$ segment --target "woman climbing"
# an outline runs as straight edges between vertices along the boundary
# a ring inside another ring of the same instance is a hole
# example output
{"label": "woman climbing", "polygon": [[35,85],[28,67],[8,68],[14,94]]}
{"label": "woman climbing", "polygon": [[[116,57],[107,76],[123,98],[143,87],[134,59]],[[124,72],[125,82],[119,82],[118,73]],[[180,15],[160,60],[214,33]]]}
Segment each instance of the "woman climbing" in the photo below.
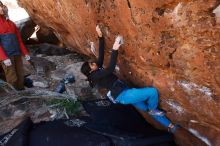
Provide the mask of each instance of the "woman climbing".
{"label": "woman climbing", "polygon": [[[97,25],[96,29],[99,39],[99,53],[98,60],[92,60],[84,62],[81,68],[81,72],[87,77],[91,87],[97,86],[100,88],[104,88],[109,90],[108,94],[107,95],[110,100],[114,103],[127,104],[131,104],[137,108],[146,112],[157,121],[167,128],[170,132],[174,133],[176,130],[177,126],[173,124],[165,117],[165,113],[157,108],[158,106],[158,94],[157,89],[152,87],[138,88],[129,88],[123,81],[119,80],[117,76],[113,73],[115,69],[116,63],[117,62],[118,50],[123,43],[123,38],[120,36],[116,37],[112,50],[110,62],[107,68],[103,68],[104,52],[105,45],[104,40],[104,38],[101,30],[99,26]],[[94,48],[94,46],[90,47]]]}

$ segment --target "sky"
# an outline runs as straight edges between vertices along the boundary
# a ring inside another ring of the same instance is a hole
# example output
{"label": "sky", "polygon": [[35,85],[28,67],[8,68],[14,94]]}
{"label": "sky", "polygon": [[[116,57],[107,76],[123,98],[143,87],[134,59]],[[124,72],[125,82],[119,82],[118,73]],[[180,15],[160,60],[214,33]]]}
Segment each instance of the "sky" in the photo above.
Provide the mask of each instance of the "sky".
{"label": "sky", "polygon": [[17,1],[18,0],[0,0],[8,7],[9,11],[9,18],[13,21],[15,22],[29,17],[29,16],[26,11],[22,8],[18,6]]}

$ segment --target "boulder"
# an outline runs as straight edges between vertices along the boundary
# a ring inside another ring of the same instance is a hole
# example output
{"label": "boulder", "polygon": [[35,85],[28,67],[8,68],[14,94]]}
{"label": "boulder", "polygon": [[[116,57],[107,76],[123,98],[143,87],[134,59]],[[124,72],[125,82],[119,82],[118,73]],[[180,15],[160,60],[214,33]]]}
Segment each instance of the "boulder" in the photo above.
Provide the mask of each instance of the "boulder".
{"label": "boulder", "polygon": [[0,103],[0,135],[9,131],[15,127],[23,120],[27,117],[31,117],[34,122],[47,121],[63,118],[68,118],[68,116],[66,116],[66,110],[62,107],[57,107],[54,105],[50,105],[50,101],[53,100],[57,99],[62,100],[67,100],[75,102],[77,99],[74,97],[57,93],[43,89],[34,88],[23,90],[25,91],[16,91],[12,86],[5,82],[1,80],[0,81],[0,96],[1,94]]}
{"label": "boulder", "polygon": [[22,38],[23,42],[26,42],[28,38],[30,38],[35,31],[35,27],[36,25],[33,21],[33,20],[29,18],[26,18],[15,22],[17,27],[18,27],[19,30]]}
{"label": "boulder", "polygon": [[48,81],[44,78],[40,76],[35,75],[32,75],[28,77],[33,81],[33,85],[34,87],[47,88],[49,87],[49,85]]}
{"label": "boulder", "polygon": [[57,37],[52,30],[40,27],[38,31],[36,33],[37,38],[40,43],[47,43],[51,44],[58,45],[61,43],[59,39]]}
{"label": "boulder", "polygon": [[52,62],[42,57],[36,57],[32,56],[30,62],[31,63],[27,66],[30,68],[32,68],[32,71],[34,68],[34,71],[38,74],[36,75],[43,76],[47,76],[51,73],[49,72],[52,71],[56,69],[56,65]]}
{"label": "boulder", "polygon": [[[204,126],[207,131],[205,133],[199,125],[194,136],[200,137],[201,142],[204,137],[210,145],[220,145],[217,140],[220,134],[220,99],[220,54],[220,30],[219,23],[216,23],[216,18],[212,11],[219,6],[219,0],[167,0],[163,1],[159,0],[148,1],[144,0],[110,0],[106,1],[102,0],[85,1],[79,0],[69,1],[39,0],[30,2],[30,0],[19,0],[19,4],[26,9],[35,22],[41,26],[53,29],[60,37],[67,46],[71,47],[75,51],[94,57],[94,54],[88,46],[93,41],[97,47],[98,45],[97,35],[95,31],[96,24],[100,25],[104,34],[106,43],[105,63],[107,66],[111,49],[116,35],[120,34],[124,37],[125,43],[119,51],[118,64],[118,74],[125,80],[133,83],[139,87],[147,86],[151,85],[157,87],[160,93],[160,107],[167,111],[167,115],[172,121],[180,124],[186,129],[190,129],[190,123],[196,120],[195,124]],[[186,140],[180,137],[179,140],[180,145],[187,145]],[[197,143],[192,141],[192,145]]]}
{"label": "boulder", "polygon": [[67,75],[73,75],[75,78],[75,82],[71,84],[69,83],[65,85],[67,93],[71,95],[75,96],[81,100],[82,100],[89,97],[90,98],[94,97],[93,96],[93,93],[91,88],[89,87],[89,83],[86,79],[86,78],[80,71],[81,66],[83,62],[79,62],[75,63],[68,65],[64,68],[58,69],[52,72],[51,77],[52,79],[60,81]]}

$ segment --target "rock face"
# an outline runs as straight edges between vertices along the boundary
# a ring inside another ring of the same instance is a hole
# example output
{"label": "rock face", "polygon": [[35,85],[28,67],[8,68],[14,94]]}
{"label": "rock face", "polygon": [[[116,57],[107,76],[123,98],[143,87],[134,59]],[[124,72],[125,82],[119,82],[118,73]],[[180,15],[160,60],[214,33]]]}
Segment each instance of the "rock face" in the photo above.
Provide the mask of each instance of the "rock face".
{"label": "rock face", "polygon": [[66,45],[78,49],[74,50],[93,57],[93,55],[88,46],[91,41],[95,41],[97,47],[97,36],[95,31],[95,27],[97,23],[101,25],[105,36],[107,49],[105,58],[107,62],[115,36],[120,33],[125,39],[125,43],[119,52],[118,67],[118,73],[125,80],[133,82],[137,86],[154,86],[158,88],[160,92],[160,104],[162,108],[166,110],[169,118],[173,121],[179,123],[208,145],[220,145],[219,139],[220,135],[220,27],[216,20],[213,10],[217,8],[220,3],[219,0],[118,0],[73,0],[56,1],[52,0],[19,0],[19,4],[26,9],[34,21],[41,26],[53,30]]}
{"label": "rock face", "polygon": [[52,44],[59,45],[60,42],[53,32],[50,30],[42,28],[39,28],[39,29],[36,33],[37,38],[39,42],[46,42]]}

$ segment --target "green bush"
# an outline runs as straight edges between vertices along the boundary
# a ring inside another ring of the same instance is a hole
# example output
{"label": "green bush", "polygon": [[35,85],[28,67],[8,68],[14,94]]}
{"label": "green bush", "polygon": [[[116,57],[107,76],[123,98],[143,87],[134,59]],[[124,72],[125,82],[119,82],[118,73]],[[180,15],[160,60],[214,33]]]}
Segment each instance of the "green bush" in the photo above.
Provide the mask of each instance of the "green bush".
{"label": "green bush", "polygon": [[60,108],[65,108],[68,115],[74,115],[79,113],[81,104],[79,103],[81,102],[76,101],[72,101],[68,99],[53,99],[47,102],[49,103],[46,103],[50,106],[52,106]]}

